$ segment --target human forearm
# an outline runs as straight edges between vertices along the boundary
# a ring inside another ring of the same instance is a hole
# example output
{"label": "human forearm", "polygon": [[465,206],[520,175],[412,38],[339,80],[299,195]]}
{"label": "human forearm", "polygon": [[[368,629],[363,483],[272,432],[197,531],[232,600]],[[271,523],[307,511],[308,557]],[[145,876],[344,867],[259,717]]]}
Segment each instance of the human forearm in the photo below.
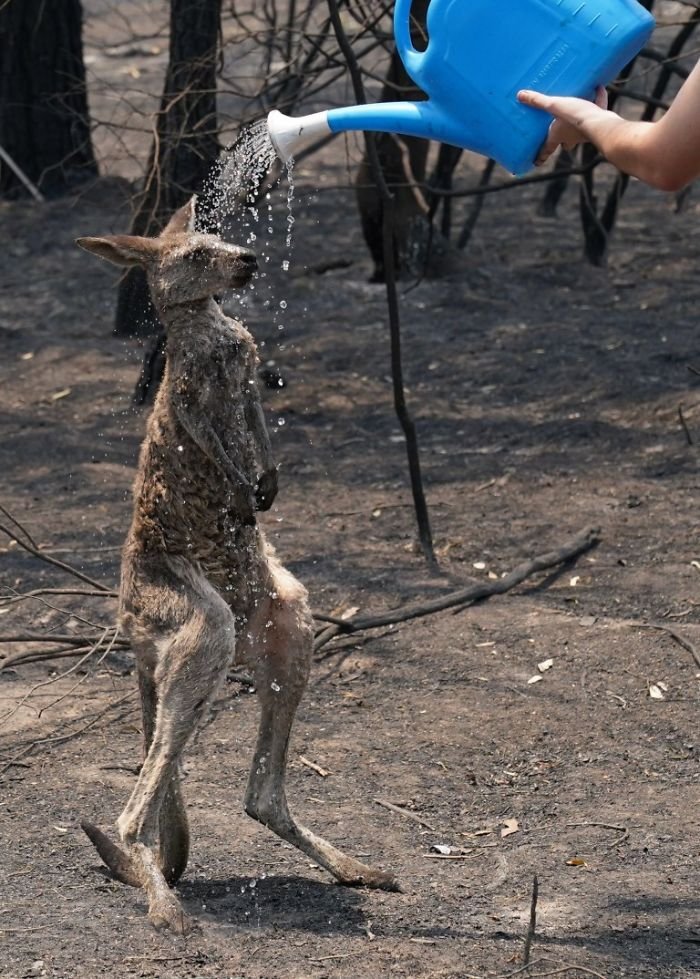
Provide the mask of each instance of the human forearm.
{"label": "human forearm", "polygon": [[700,175],[700,63],[697,64],[666,113],[658,122],[628,122],[607,109],[607,100],[604,89],[599,89],[595,103],[575,98],[550,96],[528,90],[518,93],[518,99],[525,104],[549,113],[555,117],[547,138],[539,153],[537,162],[542,162],[560,145],[570,149],[584,140],[592,142],[604,156],[621,169],[658,188],[671,191],[680,189]]}
{"label": "human forearm", "polygon": [[600,112],[588,118],[580,128],[585,139],[594,144],[604,157],[622,171],[638,178],[650,185],[663,190],[677,190],[684,183],[661,146],[657,138],[656,124],[648,122],[630,122],[609,111]]}

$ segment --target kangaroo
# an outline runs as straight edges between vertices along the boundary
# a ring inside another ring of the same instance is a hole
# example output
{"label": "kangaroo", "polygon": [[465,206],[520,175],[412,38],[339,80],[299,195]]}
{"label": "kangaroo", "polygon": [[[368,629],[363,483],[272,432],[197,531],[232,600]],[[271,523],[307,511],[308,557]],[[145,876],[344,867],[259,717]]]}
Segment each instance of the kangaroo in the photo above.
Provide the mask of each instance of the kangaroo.
{"label": "kangaroo", "polygon": [[140,264],[146,272],[153,300],[167,335],[166,371],[148,422],[135,480],[133,518],[123,551],[118,626],[133,642],[142,707],[145,759],[132,794],[117,821],[119,845],[89,821],[80,824],[117,880],[145,889],[152,925],[181,932],[192,926],[171,889],[187,867],[190,834],[180,786],[179,764],[182,753],[228,668],[235,663],[248,668],[254,677],[262,714],[244,802],[246,813],[309,856],[343,884],[398,890],[394,875],[368,866],[347,855],[296,821],[289,811],[285,791],[287,750],[295,712],[308,681],[314,628],[305,588],[282,566],[256,522],[256,511],[269,509],[277,493],[277,476],[257,385],[255,340],[242,323],[225,316],[213,296],[247,284],[257,269],[254,253],[194,230],[195,198],[175,213],[157,239],[125,235],[79,238],[76,243],[91,253],[121,266]]}

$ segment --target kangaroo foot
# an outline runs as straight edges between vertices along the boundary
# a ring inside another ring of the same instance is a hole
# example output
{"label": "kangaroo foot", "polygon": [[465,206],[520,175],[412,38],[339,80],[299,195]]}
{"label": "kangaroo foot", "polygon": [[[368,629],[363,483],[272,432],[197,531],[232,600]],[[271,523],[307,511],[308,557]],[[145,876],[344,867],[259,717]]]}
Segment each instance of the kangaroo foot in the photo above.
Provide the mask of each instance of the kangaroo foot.
{"label": "kangaroo foot", "polygon": [[157,931],[169,930],[178,935],[186,935],[199,928],[198,923],[184,912],[178,899],[170,892],[168,895],[160,895],[156,898],[149,901],[148,920]]}
{"label": "kangaroo foot", "polygon": [[80,825],[94,846],[102,860],[117,880],[130,886],[141,887],[142,883],[131,858],[127,853],[114,843],[99,828],[87,821],[83,820]]}
{"label": "kangaroo foot", "polygon": [[143,888],[146,892],[149,904],[148,919],[157,930],[168,929],[177,934],[187,934],[197,926],[184,912],[178,899],[168,886],[159,865],[157,856],[149,847],[142,843],[130,844],[130,851],[134,865],[138,866]]}
{"label": "kangaroo foot", "polygon": [[154,855],[148,847],[137,843],[128,845],[128,851],[118,846],[101,830],[87,821],[81,821],[82,828],[95,847],[102,860],[117,880],[134,887],[145,889],[149,901],[148,918],[152,925],[158,930],[170,929],[173,933],[184,935],[194,930],[196,923],[185,914],[177,898],[171,891]]}
{"label": "kangaroo foot", "polygon": [[287,842],[298,848],[327,870],[344,886],[363,887],[397,892],[401,891],[400,884],[393,874],[369,866],[343,852],[293,819],[283,796],[264,791],[255,791],[256,785],[248,793],[245,805],[247,814],[269,828]]}

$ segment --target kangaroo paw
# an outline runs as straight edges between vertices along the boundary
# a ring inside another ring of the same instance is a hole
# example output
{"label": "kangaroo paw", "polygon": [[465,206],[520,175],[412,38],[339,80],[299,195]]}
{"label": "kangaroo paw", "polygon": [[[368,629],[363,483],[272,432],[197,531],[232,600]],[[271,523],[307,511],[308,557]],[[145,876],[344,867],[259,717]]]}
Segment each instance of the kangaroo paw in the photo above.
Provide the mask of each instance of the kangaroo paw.
{"label": "kangaroo paw", "polygon": [[139,888],[143,886],[132,860],[122,849],[115,844],[95,825],[83,820],[80,825],[94,846],[103,862],[109,869],[117,880],[127,885]]}

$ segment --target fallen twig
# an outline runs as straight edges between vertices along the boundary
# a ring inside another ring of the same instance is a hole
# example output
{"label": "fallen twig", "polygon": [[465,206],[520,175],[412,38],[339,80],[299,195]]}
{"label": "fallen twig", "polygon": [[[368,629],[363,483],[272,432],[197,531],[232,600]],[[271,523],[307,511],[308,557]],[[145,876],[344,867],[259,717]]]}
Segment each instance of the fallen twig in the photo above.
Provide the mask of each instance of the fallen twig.
{"label": "fallen twig", "polygon": [[[20,710],[36,691],[48,685],[52,685],[62,679],[74,672],[94,654],[106,637],[109,629],[105,629],[102,635],[94,645],[90,647],[86,653],[74,664],[62,673],[59,674],[46,680],[40,681],[33,685],[27,692],[15,705],[11,711],[0,717],[0,723],[7,720]],[[112,643],[107,647],[107,652],[111,649],[116,635],[116,630]],[[39,716],[41,716],[42,711],[39,711]]]}
{"label": "fallen twig", "polygon": [[81,589],[43,588],[39,588],[23,593],[19,593],[8,596],[0,596],[0,604],[7,606],[19,603],[26,600],[46,595],[80,596],[89,597],[115,598],[119,595],[117,591],[91,590]]}
{"label": "fallen twig", "polygon": [[382,799],[376,798],[373,801],[380,806],[405,817],[417,823],[434,832],[437,832],[436,828],[431,824],[418,815],[404,808]]}
{"label": "fallen twig", "polygon": [[[61,695],[40,709],[38,713],[39,718],[47,711],[51,709],[68,697],[86,680],[90,673],[86,672],[67,692]],[[99,667],[104,661],[112,650],[116,642],[118,635],[118,627],[97,661],[94,667]],[[106,636],[109,630],[105,630],[103,636],[90,652],[90,656],[97,652],[102,642]],[[65,677],[78,668],[80,662],[63,673],[61,677]],[[51,682],[55,682],[59,677],[55,677]]]}
{"label": "fallen twig", "polygon": [[322,777],[325,778],[332,774],[330,771],[323,768],[307,758],[303,755],[299,755],[299,760],[301,764],[309,768]]}
{"label": "fallen twig", "polygon": [[670,636],[680,645],[690,653],[697,667],[700,669],[700,654],[696,646],[686,637],[674,629],[659,623],[630,623],[643,628],[648,628],[666,632]]}
{"label": "fallen twig", "polygon": [[359,616],[337,621],[320,632],[314,643],[314,652],[319,650],[337,635],[357,632],[361,630],[378,628],[435,613],[449,608],[471,604],[489,597],[507,592],[535,573],[562,563],[580,555],[595,546],[599,540],[599,529],[587,528],[557,550],[545,553],[523,562],[502,578],[469,586],[424,603],[411,605],[374,616]]}
{"label": "fallen twig", "polygon": [[[64,608],[56,605],[41,596],[34,595],[30,599],[38,602],[44,606],[64,616],[68,619],[74,619],[93,629],[97,629],[104,628],[104,624],[98,624],[86,618],[73,610]],[[26,597],[15,593],[15,597],[22,598]]]}
{"label": "fallen twig", "polygon": [[63,643],[79,645],[91,640],[92,637],[82,636],[78,636],[70,634],[36,633],[25,633],[21,634],[0,635],[0,643],[14,643],[21,642],[34,643],[38,642]]}
{"label": "fallen twig", "polygon": [[32,652],[18,653],[0,663],[0,671],[18,666],[58,659],[79,656],[81,656],[92,647],[85,645],[83,646],[71,646],[54,650],[40,650]]}
{"label": "fallen twig", "polygon": [[[91,715],[89,712],[74,720],[83,720],[87,717],[92,718],[81,727],[65,734],[46,737],[27,742],[20,751],[0,768],[0,778],[4,775],[6,771],[31,753],[38,747],[45,745],[65,743],[79,736],[92,727],[110,711],[136,696],[137,690],[132,690],[127,694],[108,704],[103,708]],[[113,719],[118,720],[119,716]]]}
{"label": "fallen twig", "polygon": [[611,849],[626,841],[629,837],[629,831],[627,827],[595,821],[586,821],[582,822],[574,822],[565,824],[568,827],[598,827],[612,830],[621,833],[621,836],[608,845],[608,848]]}
{"label": "fallen twig", "polygon": [[[585,967],[574,965],[569,965],[550,971],[538,973],[531,973],[529,979],[544,979],[547,977],[562,975],[573,972],[581,973],[595,977],[595,979],[608,979],[603,974]],[[501,977],[501,979],[509,979],[509,977]]]}
{"label": "fallen twig", "polygon": [[472,859],[477,856],[479,850],[485,849],[485,847],[475,847],[474,852],[457,854],[446,854],[432,853],[424,854],[425,858],[434,860],[453,861],[458,861]]}
{"label": "fallen twig", "polygon": [[[121,649],[126,649],[130,647],[129,640],[118,638],[118,628],[110,626],[106,628],[102,638],[96,635],[88,636],[84,635],[78,636],[67,634],[40,634],[30,633],[5,636],[0,636],[0,644],[7,643],[28,643],[65,644],[65,648],[58,651],[45,650],[39,651],[22,651],[6,658],[0,664],[0,671],[25,663],[35,662],[72,655],[77,655],[103,641],[111,632],[110,643],[110,649],[116,646]],[[71,646],[76,648],[71,652]]]}
{"label": "fallen twig", "polygon": [[101,583],[93,579],[69,565],[44,553],[36,547],[21,539],[17,534],[4,524],[0,522],[0,530],[12,539],[21,547],[29,553],[41,560],[62,570],[85,582],[101,592],[112,591]]}
{"label": "fallen twig", "polygon": [[363,953],[359,951],[354,952],[333,954],[317,958],[310,958],[308,961],[316,963],[320,963],[333,960],[345,959],[346,958]]}
{"label": "fallen twig", "polygon": [[38,545],[24,525],[7,510],[4,506],[0,504],[0,512],[22,533],[23,533],[30,545],[38,550]]}

